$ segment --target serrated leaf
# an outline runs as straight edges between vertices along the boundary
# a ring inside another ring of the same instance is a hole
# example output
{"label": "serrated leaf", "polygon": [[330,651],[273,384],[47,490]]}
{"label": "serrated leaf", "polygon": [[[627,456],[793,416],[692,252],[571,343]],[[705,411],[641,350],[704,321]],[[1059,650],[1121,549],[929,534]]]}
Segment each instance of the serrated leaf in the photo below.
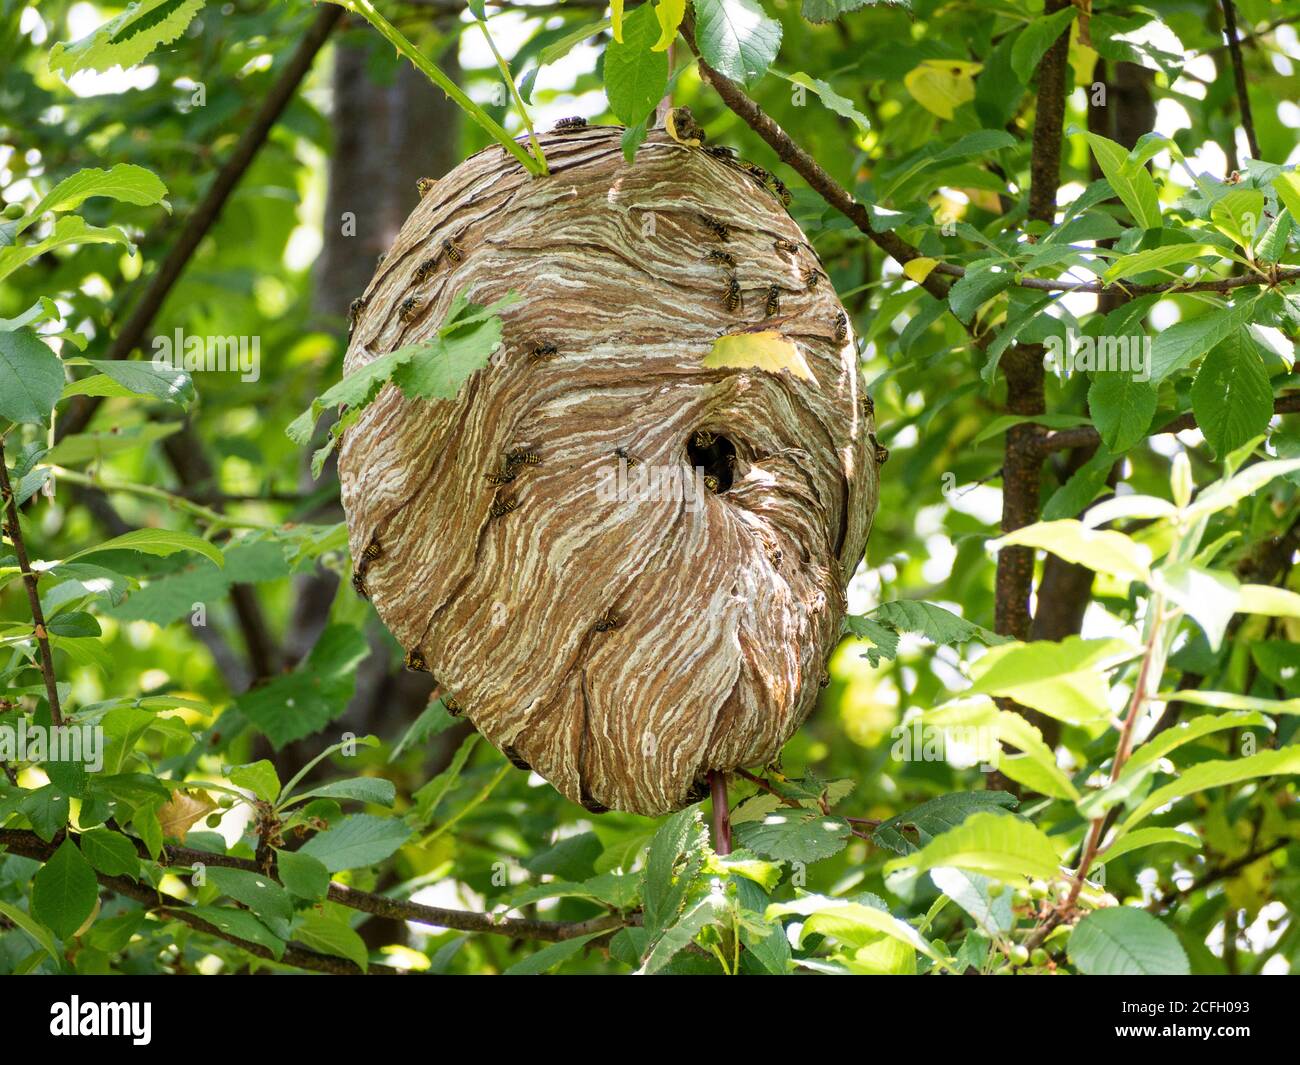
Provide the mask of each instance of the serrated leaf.
{"label": "serrated leaf", "polygon": [[311,949],[350,960],[364,972],[368,971],[369,951],[362,937],[341,919],[314,910],[308,912],[302,921],[294,930],[295,938]]}
{"label": "serrated leaf", "polygon": [[314,788],[308,791],[294,796],[294,802],[308,797],[345,799],[391,807],[396,799],[396,788],[392,781],[377,777],[359,777],[328,783]]}
{"label": "serrated leaf", "polygon": [[1037,827],[1022,819],[991,813],[982,812],[973,814],[956,827],[933,839],[919,850],[886,863],[885,871],[913,870],[918,873],[937,868],[953,867],[1008,882],[1018,882],[1028,878],[1051,879],[1059,874],[1059,857],[1049,838]]}
{"label": "serrated leaf", "polygon": [[647,3],[622,19],[622,40],[616,40],[607,47],[604,64],[605,88],[610,108],[624,125],[633,126],[643,121],[648,113],[654,110],[666,90],[669,74],[669,61],[666,52],[652,49],[662,31],[652,7]]}
{"label": "serrated leaf", "polygon": [[1110,715],[1106,669],[1133,653],[1125,641],[1114,639],[1089,639],[1073,636],[1058,642],[1042,640],[1024,644],[1008,644],[993,648],[971,666],[970,672],[974,682],[969,693],[1011,698],[1069,724],[1088,725],[1106,721]]}
{"label": "serrated leaf", "polygon": [[277,960],[284,955],[285,941],[277,936],[252,914],[246,911],[230,907],[210,906],[194,906],[185,908],[188,914],[212,925],[228,935],[266,947]]}
{"label": "serrated leaf", "polygon": [[1070,958],[1080,971],[1089,975],[1188,975],[1190,968],[1186,955],[1176,935],[1150,914],[1134,908],[1121,906],[1097,910],[1085,916],[1072,931],[1067,947]]}
{"label": "serrated leaf", "polygon": [[237,766],[230,769],[228,776],[233,785],[250,790],[257,798],[265,802],[274,803],[280,795],[281,783],[274,765],[269,760],[263,759],[253,763]]}
{"label": "serrated leaf", "polygon": [[1143,166],[1130,164],[1129,152],[1116,142],[1097,134],[1089,132],[1084,135],[1098,164],[1111,188],[1128,209],[1137,223],[1147,230],[1161,227],[1161,215],[1158,196],[1154,180]]}
{"label": "serrated leaf", "polygon": [[1103,441],[1112,454],[1120,455],[1144,439],[1150,428],[1157,404],[1157,391],[1150,381],[1137,380],[1129,373],[1103,373],[1094,375],[1088,391],[1088,402],[1093,421]]}
{"label": "serrated leaf", "polygon": [[981,63],[952,59],[926,59],[904,76],[904,84],[909,94],[926,110],[945,120],[952,119],[957,108],[975,98],[974,76],[983,68]]}
{"label": "serrated leaf", "polygon": [[782,38],[782,24],[769,18],[755,0],[695,0],[696,40],[702,56],[709,65],[728,78],[744,85],[750,85],[762,76],[778,53]]}
{"label": "serrated leaf", "polygon": [[280,878],[286,889],[295,896],[314,901],[322,899],[326,896],[330,881],[329,871],[321,861],[311,855],[299,852],[277,851],[276,868]]}
{"label": "serrated leaf", "polygon": [[1154,791],[1124,819],[1123,826],[1126,830],[1139,823],[1150,813],[1160,807],[1197,792],[1261,777],[1292,775],[1300,773],[1300,746],[1289,746],[1231,760],[1216,760],[1199,763],[1183,771],[1177,780]]}
{"label": "serrated leaf", "polygon": [[847,846],[850,834],[850,824],[842,818],[822,815],[819,810],[783,806],[769,813],[760,821],[748,821],[734,827],[737,840],[744,847],[775,860],[809,863],[834,855]]}
{"label": "serrated leaf", "polygon": [[853,122],[860,132],[866,133],[871,130],[870,120],[855,107],[852,100],[837,93],[829,83],[801,71],[790,74],[783,74],[775,70],[771,71],[794,84],[799,85],[816,93],[826,107],[833,112]]}
{"label": "serrated leaf", "polygon": [[1012,49],[1010,60],[1012,68],[1022,84],[1028,84],[1042,57],[1061,35],[1066,32],[1077,11],[1072,5],[1061,10],[1033,19],[1019,34]]}
{"label": "serrated leaf", "polygon": [[112,550],[131,550],[157,556],[167,556],[182,551],[191,551],[209,558],[219,566],[224,566],[225,558],[221,551],[211,543],[190,533],[161,529],[138,529],[81,550],[67,557],[64,561],[69,562],[89,555]]}
{"label": "serrated leaf", "polygon": [[47,212],[64,212],[74,210],[89,198],[102,196],[139,206],[165,204],[167,189],[163,182],[149,170],[134,164],[116,164],[108,170],[93,168],[84,169],[59,182],[18,224],[17,233],[22,232]]}
{"label": "serrated leaf", "polygon": [[298,852],[316,858],[332,873],[376,864],[388,858],[410,839],[411,831],[400,819],[359,814],[347,818],[309,840]]}
{"label": "serrated leaf", "polygon": [[52,409],[59,398],[64,382],[63,364],[50,348],[34,334],[25,330],[0,332],[0,417],[19,424],[48,425]]}
{"label": "serrated leaf", "polygon": [[157,47],[177,40],[204,4],[204,0],[136,0],[121,14],[100,26],[89,35],[71,43],[59,42],[50,51],[49,68],[67,78],[82,70],[106,71],[118,66],[126,69],[138,63]]}
{"label": "serrated leaf", "polygon": [[1124,579],[1146,581],[1151,559],[1151,549],[1116,531],[1091,529],[1075,519],[1060,519],[1026,526],[991,542],[990,547],[996,550],[1009,546],[1024,546],[1046,550],[1068,562],[1083,565],[1095,571]]}
{"label": "serrated leaf", "polygon": [[1111,283],[1143,273],[1188,263],[1199,257],[1218,254],[1219,250],[1211,245],[1201,244],[1173,244],[1123,255],[1108,268],[1104,275],[1105,282]]}
{"label": "serrated leaf", "polygon": [[53,855],[35,874],[32,881],[31,914],[61,939],[68,940],[83,925],[92,912],[98,897],[98,883],[93,868],[72,840],[65,838]]}
{"label": "serrated leaf", "polygon": [[1019,804],[1016,797],[1006,792],[996,791],[957,792],[935,798],[881,823],[872,834],[873,842],[900,855],[906,855],[918,849],[903,833],[905,826],[915,828],[919,844],[924,845],[937,836],[959,825],[968,817],[975,813],[993,810],[1009,810]]}
{"label": "serrated leaf", "polygon": [[1209,352],[1199,368],[1191,389],[1192,408],[1199,428],[1217,456],[1223,456],[1265,432],[1273,415],[1273,393],[1267,370],[1255,344],[1246,330],[1239,327]]}
{"label": "serrated leaf", "polygon": [[1210,217],[1214,227],[1227,236],[1244,249],[1251,249],[1260,232],[1265,202],[1264,191],[1254,188],[1235,188],[1223,195],[1211,206]]}
{"label": "serrated leaf", "polygon": [[970,265],[963,276],[954,283],[948,294],[948,300],[954,314],[963,322],[969,323],[979,308],[1014,283],[1015,275],[1002,260],[986,259]]}

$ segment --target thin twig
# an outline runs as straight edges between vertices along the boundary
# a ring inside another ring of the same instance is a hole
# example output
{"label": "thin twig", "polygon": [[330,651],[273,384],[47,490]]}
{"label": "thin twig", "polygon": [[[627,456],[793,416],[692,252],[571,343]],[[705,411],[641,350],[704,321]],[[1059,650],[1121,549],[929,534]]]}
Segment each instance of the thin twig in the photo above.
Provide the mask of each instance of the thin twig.
{"label": "thin twig", "polygon": [[710,782],[712,830],[714,851],[719,855],[727,855],[731,853],[732,847],[726,779],[726,774],[712,769],[708,774]]}
{"label": "thin twig", "polygon": [[1220,0],[1224,18],[1224,30],[1231,58],[1242,124],[1245,131],[1252,158],[1258,161],[1261,157],[1247,87],[1244,64],[1237,31],[1235,3],[1231,0]]}
{"label": "thin twig", "polygon": [[[613,931],[639,922],[637,916],[603,915],[579,922],[562,922],[507,917],[493,914],[442,908],[367,892],[331,881],[328,894],[329,899],[354,910],[392,919],[405,920],[458,931],[490,933],[521,940],[559,942],[599,931]],[[200,864],[242,870],[266,875],[255,861],[166,843],[159,859],[160,865],[187,867]],[[0,829],[0,845],[14,853],[40,861],[48,860],[56,848],[28,830]],[[143,859],[149,857],[140,841],[128,836]],[[278,871],[273,866],[272,875],[278,879]]]}
{"label": "thin twig", "polygon": [[33,619],[44,681],[53,725],[62,725],[63,721],[47,627],[40,600],[37,576],[32,569],[22,534],[16,500],[7,468],[2,437],[0,437],[0,500],[7,519],[6,532],[13,546],[26,591]]}

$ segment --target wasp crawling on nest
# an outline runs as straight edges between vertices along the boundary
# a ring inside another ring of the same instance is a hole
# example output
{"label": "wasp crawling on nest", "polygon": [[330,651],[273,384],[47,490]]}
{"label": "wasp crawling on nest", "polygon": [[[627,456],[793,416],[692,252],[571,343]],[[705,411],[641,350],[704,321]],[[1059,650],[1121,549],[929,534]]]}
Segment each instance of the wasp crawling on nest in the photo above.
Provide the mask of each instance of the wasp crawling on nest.
{"label": "wasp crawling on nest", "polygon": [[417,317],[424,302],[423,297],[417,296],[413,296],[405,299],[401,304],[399,308],[399,320],[403,323],[410,323]]}
{"label": "wasp crawling on nest", "polygon": [[711,264],[720,266],[734,270],[736,266],[736,262],[733,256],[725,251],[717,250],[711,250],[705,254],[705,261]]}
{"label": "wasp crawling on nest", "polygon": [[727,310],[733,313],[743,308],[743,298],[739,282],[735,276],[731,274],[728,278],[723,298],[723,303]]}
{"label": "wasp crawling on nest", "polygon": [[351,303],[348,310],[348,334],[350,337],[355,328],[358,320],[368,301],[365,296],[354,299]]}
{"label": "wasp crawling on nest", "polygon": [[528,357],[530,361],[547,361],[555,359],[559,357],[559,350],[557,345],[549,341],[543,341],[533,345],[529,352]]}
{"label": "wasp crawling on nest", "polygon": [[587,128],[588,124],[587,119],[579,116],[571,116],[560,119],[552,128],[551,133],[563,133],[570,132]]}
{"label": "wasp crawling on nest", "polygon": [[372,537],[368,545],[364,548],[355,570],[352,575],[351,580],[354,590],[362,599],[369,599],[369,594],[365,582],[365,576],[371,563],[382,555],[382,550],[376,538]]}
{"label": "wasp crawling on nest", "polygon": [[523,448],[516,448],[505,454],[506,463],[508,468],[513,468],[525,465],[534,466],[540,465],[541,457],[539,451]]}
{"label": "wasp crawling on nest", "polygon": [[842,310],[837,312],[834,324],[834,336],[835,342],[839,345],[843,345],[847,339],[848,333],[848,315]]}
{"label": "wasp crawling on nest", "polygon": [[436,179],[428,177],[423,177],[417,180],[417,192],[422,200],[433,188],[436,184]]}
{"label": "wasp crawling on nest", "polygon": [[628,470],[631,470],[640,464],[640,460],[630,454],[626,447],[619,446],[614,449],[613,455],[625,462]]}
{"label": "wasp crawling on nest", "polygon": [[404,666],[407,670],[417,672],[430,672],[428,665],[422,653],[419,649],[413,649],[407,651],[404,658]]}
{"label": "wasp crawling on nest", "polygon": [[622,621],[621,617],[612,609],[607,609],[597,620],[594,626],[594,631],[601,633],[611,631],[617,628],[621,625]]}
{"label": "wasp crawling on nest", "polygon": [[768,288],[766,295],[765,312],[768,317],[776,316],[779,313],[781,289],[777,283],[771,283]]}
{"label": "wasp crawling on nest", "polygon": [[727,242],[730,237],[730,227],[724,222],[709,215],[701,214],[699,218],[702,224],[720,241]]}

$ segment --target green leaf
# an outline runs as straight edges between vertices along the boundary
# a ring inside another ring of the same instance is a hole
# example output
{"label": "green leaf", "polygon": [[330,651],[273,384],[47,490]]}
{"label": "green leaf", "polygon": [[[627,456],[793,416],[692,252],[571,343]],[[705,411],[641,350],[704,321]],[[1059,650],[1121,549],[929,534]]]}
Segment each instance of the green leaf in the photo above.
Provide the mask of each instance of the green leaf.
{"label": "green leaf", "polygon": [[0,281],[26,263],[58,247],[75,244],[79,245],[99,243],[123,244],[133,249],[133,245],[126,233],[118,227],[101,228],[89,225],[80,215],[66,215],[59,218],[48,235],[35,243],[0,247]]}
{"label": "green leaf", "polygon": [[633,126],[643,121],[648,113],[654,110],[666,90],[669,73],[669,60],[666,52],[651,50],[660,35],[660,28],[652,7],[647,3],[624,18],[622,42],[614,41],[607,48],[604,67],[606,93],[611,109],[624,125]]}
{"label": "green leaf", "polygon": [[1010,644],[993,648],[971,666],[970,673],[975,682],[969,692],[1010,698],[1067,723],[1085,725],[1107,721],[1109,716],[1107,668],[1133,654],[1126,642],[1115,639],[1087,639],[1073,636],[1059,642],[1042,640],[1027,644]]}
{"label": "green leaf", "polygon": [[959,825],[974,813],[996,810],[1008,810],[1019,803],[1015,796],[1003,791],[982,791],[978,792],[957,792],[937,797],[881,823],[872,834],[872,841],[878,845],[901,855],[909,854],[919,849],[903,833],[908,826],[915,831],[919,843],[923,846],[936,837]]}
{"label": "green leaf", "polygon": [[229,907],[211,906],[194,906],[186,908],[186,912],[191,916],[207,922],[228,935],[266,947],[277,960],[283,956],[285,942],[268,929],[264,924],[249,912]]}
{"label": "green leaf", "polygon": [[1128,209],[1137,223],[1148,230],[1161,228],[1161,214],[1156,186],[1149,172],[1142,166],[1129,163],[1129,152],[1116,142],[1091,132],[1084,135],[1105,177],[1112,189]]}
{"label": "green leaf", "polygon": [[1152,554],[1149,548],[1116,531],[1092,529],[1075,519],[1060,519],[1026,526],[991,542],[990,546],[995,550],[1018,545],[1046,550],[1068,562],[1079,564],[1098,572],[1124,579],[1146,581]]}
{"label": "green leaf", "polygon": [[344,711],[355,690],[356,667],[370,652],[363,632],[353,626],[340,624],[327,627],[306,659],[293,672],[279,676],[238,696],[234,705],[278,750],[294,741],[316,733]]}
{"label": "green leaf", "polygon": [[804,918],[799,934],[800,946],[807,936],[814,934],[829,936],[849,946],[860,947],[869,944],[880,934],[906,944],[936,961],[944,960],[926,940],[909,924],[895,917],[885,909],[848,899],[806,894],[792,902],[769,905],[764,916],[770,921],[786,916],[800,916]]}
{"label": "green leaf", "polygon": [[119,66],[126,70],[138,63],[157,47],[177,40],[204,4],[204,0],[136,0],[121,14],[100,26],[89,35],[71,43],[57,42],[49,53],[49,69],[68,78],[82,70],[106,71]]}
{"label": "green leaf", "polygon": [[332,873],[376,864],[391,856],[410,839],[411,831],[400,819],[359,814],[347,818],[309,840],[298,852],[316,858]]}
{"label": "green leaf", "polygon": [[889,625],[900,632],[919,634],[936,644],[945,645],[961,644],[973,639],[990,646],[1006,643],[1008,639],[934,604],[918,600],[895,600],[880,605],[871,612],[870,618]]}
{"label": "green leaf", "polygon": [[[413,796],[416,803],[416,810],[411,816],[411,823],[417,828],[425,828],[431,823],[442,801],[459,780],[464,767],[477,744],[479,737],[475,732],[464,738],[447,768],[425,784]],[[442,712],[446,714],[445,706],[441,698],[437,705],[442,707]]]}
{"label": "green leaf", "polygon": [[512,965],[503,971],[502,975],[535,975],[544,973],[579,953],[586,944],[604,933],[596,932],[553,943],[548,945]]}
{"label": "green leaf", "polygon": [[236,787],[247,788],[259,799],[273,804],[280,795],[281,783],[274,765],[269,760],[263,759],[253,763],[233,767],[228,774],[230,780]]}
{"label": "green leaf", "polygon": [[149,361],[119,360],[84,360],[88,364],[123,387],[129,394],[147,396],[187,407],[194,401],[195,393],[192,378],[185,369],[174,369],[168,365]]}
{"label": "green leaf", "polygon": [[1188,975],[1190,968],[1186,955],[1176,935],[1150,914],[1136,908],[1120,906],[1097,910],[1084,917],[1072,931],[1068,944],[1069,956],[1079,970],[1089,975]]}
{"label": "green leaf", "polygon": [[1103,441],[1112,454],[1120,455],[1139,443],[1148,434],[1157,404],[1157,391],[1150,381],[1141,381],[1126,373],[1101,373],[1093,376],[1088,393],[1088,402],[1093,421]]}
{"label": "green leaf", "polygon": [[965,870],[1004,881],[1015,882],[1028,878],[1051,879],[1059,875],[1059,857],[1049,838],[1037,827],[1022,819],[994,813],[982,812],[973,814],[956,827],[933,839],[918,851],[889,861],[885,866],[886,874],[899,870],[913,870],[918,873],[936,868],[951,867]]}
{"label": "green leaf", "polygon": [[493,317],[456,329],[441,339],[436,348],[429,349],[395,368],[392,379],[408,398],[438,399],[454,399],[473,373],[487,365],[488,359],[501,343],[502,323],[498,317]]}
{"label": "green leaf", "polygon": [[844,14],[861,9],[866,6],[895,8],[907,11],[911,10],[911,0],[803,0],[802,13],[804,18],[811,22],[822,23],[833,21]]}
{"label": "green leaf", "polygon": [[1159,592],[1194,619],[1204,632],[1212,651],[1218,651],[1229,621],[1238,608],[1238,594],[1239,584],[1233,576],[1187,563],[1168,563],[1153,571],[1151,577],[1152,588]]}
{"label": "green leaf", "polygon": [[969,323],[979,307],[1015,283],[1015,275],[1006,263],[999,259],[984,259],[970,265],[963,276],[954,283],[948,294],[949,303],[955,315],[964,323]]}
{"label": "green leaf", "polygon": [[[707,836],[698,807],[688,807],[667,819],[655,834],[648,852],[643,875],[644,925],[653,935],[675,922],[694,879],[702,864],[704,850],[707,846]],[[678,872],[677,864],[684,855],[687,859],[685,867]]]}
{"label": "green leaf", "polygon": [[829,83],[801,71],[786,75],[774,69],[771,71],[794,84],[799,85],[816,93],[829,110],[853,122],[861,132],[866,133],[871,130],[870,120],[855,107],[852,100],[837,93]]}
{"label": "green leaf", "polygon": [[21,929],[39,945],[57,965],[61,963],[61,956],[53,939],[48,930],[38,923],[27,913],[12,904],[0,900],[0,914],[9,919],[17,928]]}
{"label": "green leaf", "polygon": [[1300,219],[1300,172],[1293,170],[1278,173],[1274,176],[1271,183],[1281,202],[1294,218]]}
{"label": "green leaf", "polygon": [[131,531],[70,555],[63,561],[70,562],[89,555],[112,550],[131,550],[157,556],[168,556],[180,551],[191,551],[210,559],[219,566],[224,566],[225,558],[219,549],[209,542],[189,533],[162,529],[145,528]]}
{"label": "green leaf", "polygon": [[0,332],[0,416],[18,424],[48,425],[52,409],[59,398],[64,382],[63,364],[50,348],[33,333],[23,330]]}
{"label": "green leaf", "polygon": [[293,801],[297,802],[307,798],[326,798],[347,799],[390,807],[394,804],[396,796],[396,788],[392,781],[377,777],[358,777],[324,784],[309,791],[295,795]]}
{"label": "green leaf", "polygon": [[292,894],[300,898],[315,901],[325,898],[328,891],[330,880],[330,872],[321,861],[311,855],[298,852],[276,851],[276,866],[278,874],[286,889]]}
{"label": "green leaf", "polygon": [[94,828],[82,832],[79,839],[82,854],[97,872],[112,876],[124,875],[134,879],[138,878],[140,870],[140,859],[133,843],[125,835],[102,828]]}
{"label": "green leaf", "polygon": [[649,975],[659,971],[671,961],[673,957],[689,946],[703,929],[726,915],[730,907],[726,899],[717,891],[710,891],[683,912],[682,916],[656,939],[647,954],[640,972]]}
{"label": "green leaf", "polygon": [[1125,819],[1122,827],[1126,830],[1141,822],[1148,814],[1160,807],[1197,792],[1261,777],[1300,774],[1300,746],[1289,746],[1278,749],[1262,751],[1256,754],[1231,760],[1217,760],[1198,763],[1183,771],[1177,780],[1154,791]]}
{"label": "green leaf", "polygon": [[364,972],[368,971],[369,951],[363,939],[343,920],[318,911],[308,911],[301,923],[294,930],[294,937],[306,946],[316,951],[350,960]]}
{"label": "green leaf", "polygon": [[728,78],[744,85],[750,85],[763,75],[778,53],[782,38],[782,25],[767,16],[756,0],[695,0],[696,38],[702,56],[709,65]]}
{"label": "green leaf", "polygon": [[767,857],[780,861],[814,862],[835,854],[847,847],[850,834],[850,824],[842,818],[822,815],[819,810],[782,806],[770,812],[760,820],[750,821],[735,826],[737,840],[745,847]]}
{"label": "green leaf", "polygon": [[1274,479],[1300,470],[1300,459],[1280,459],[1261,461],[1248,466],[1228,479],[1215,483],[1204,490],[1188,508],[1184,518],[1188,523],[1229,508],[1244,498],[1255,493]]}
{"label": "green leaf", "polygon": [[1203,256],[1218,256],[1218,249],[1210,245],[1190,243],[1186,244],[1173,244],[1135,252],[1122,256],[1113,263],[1104,275],[1106,282],[1110,283],[1150,271],[1161,270],[1171,266],[1185,264]]}
{"label": "green leaf", "polygon": [[1194,835],[1179,830],[1166,828],[1148,828],[1134,831],[1126,834],[1102,851],[1098,859],[1099,863],[1104,864],[1136,850],[1155,845],[1172,844],[1199,849],[1202,845],[1201,840]]}
{"label": "green leaf", "polygon": [[96,618],[87,612],[73,611],[57,615],[47,621],[47,630],[50,634],[68,637],[98,637],[103,633]]}
{"label": "green leaf", "polygon": [[206,879],[224,895],[245,906],[261,919],[270,929],[282,938],[288,938],[289,923],[293,917],[293,903],[289,893],[279,883],[259,872],[213,865],[206,869]]}
{"label": "green leaf", "polygon": [[65,838],[53,855],[36,873],[32,881],[31,914],[63,940],[70,939],[91,914],[98,896],[98,884],[93,868],[71,839]]}
{"label": "green leaf", "polygon": [[1253,188],[1237,188],[1228,192],[1214,203],[1210,213],[1211,221],[1217,229],[1243,248],[1249,250],[1260,233],[1265,201],[1263,190]]}
{"label": "green leaf", "polygon": [[1273,393],[1267,370],[1255,344],[1246,329],[1238,328],[1208,353],[1199,369],[1191,387],[1192,408],[1199,428],[1216,454],[1222,456],[1264,433],[1273,415]]}
{"label": "green leaf", "polygon": [[1068,28],[1073,19],[1077,9],[1068,5],[1062,10],[1033,19],[1018,36],[1011,52],[1011,66],[1022,84],[1028,85],[1042,57],[1053,44]]}
{"label": "green leaf", "polygon": [[1248,324],[1254,313],[1254,301],[1244,300],[1229,307],[1216,308],[1194,319],[1179,322],[1157,334],[1152,343],[1150,372],[1152,385],[1157,385],[1176,372],[1189,366],[1240,328]]}
{"label": "green leaf", "polygon": [[84,169],[61,181],[18,223],[17,232],[22,232],[47,212],[64,212],[76,209],[89,198],[102,196],[139,206],[148,206],[161,203],[169,207],[164,198],[168,190],[161,180],[149,170],[133,164],[117,164],[107,171],[96,168]]}

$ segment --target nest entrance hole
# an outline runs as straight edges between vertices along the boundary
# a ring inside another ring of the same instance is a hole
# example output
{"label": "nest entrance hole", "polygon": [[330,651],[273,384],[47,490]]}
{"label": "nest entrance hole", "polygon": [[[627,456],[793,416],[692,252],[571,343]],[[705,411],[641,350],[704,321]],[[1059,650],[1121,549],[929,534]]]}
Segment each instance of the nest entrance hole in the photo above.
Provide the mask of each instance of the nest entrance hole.
{"label": "nest entrance hole", "polygon": [[695,429],[688,440],[687,453],[693,468],[702,468],[704,476],[715,478],[717,485],[716,494],[726,493],[732,486],[737,458],[737,452],[734,443],[723,434],[707,429]]}

